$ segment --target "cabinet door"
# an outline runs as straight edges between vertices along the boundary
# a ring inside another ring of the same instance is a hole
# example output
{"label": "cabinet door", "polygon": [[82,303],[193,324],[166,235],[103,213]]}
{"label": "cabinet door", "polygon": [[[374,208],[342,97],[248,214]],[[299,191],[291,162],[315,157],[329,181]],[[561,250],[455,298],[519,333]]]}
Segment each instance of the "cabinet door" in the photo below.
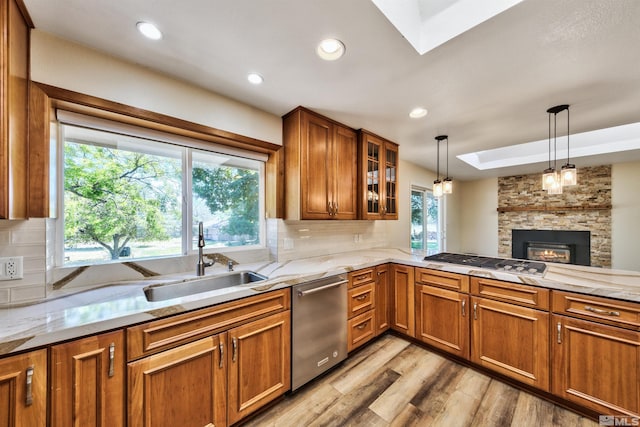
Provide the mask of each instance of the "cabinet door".
{"label": "cabinet door", "polygon": [[393,220],[398,219],[398,197],[397,193],[398,181],[398,146],[394,144],[385,143],[384,148],[384,157],[385,173],[384,177],[385,187],[384,195],[385,201],[383,209],[383,213],[384,219]]}
{"label": "cabinet door", "polygon": [[16,0],[3,0],[0,4],[0,30],[2,34],[0,41],[0,202],[0,219],[26,218],[27,210],[27,173],[28,99],[30,27]]}
{"label": "cabinet door", "polygon": [[469,318],[468,295],[457,292],[424,285],[416,285],[416,337],[422,341],[445,351],[469,359]]}
{"label": "cabinet door", "polygon": [[29,353],[0,359],[0,427],[37,427],[46,425],[46,411],[47,397],[46,393],[47,375],[47,350],[39,350]]}
{"label": "cabinet door", "polygon": [[415,297],[414,268],[402,265],[393,265],[392,271],[393,273],[391,286],[392,292],[393,315],[392,319],[391,328],[404,334],[413,337],[415,336]]}
{"label": "cabinet door", "polygon": [[472,342],[471,359],[475,363],[543,390],[549,391],[549,314],[546,312],[487,299],[472,297],[472,329],[471,338]]}
{"label": "cabinet door", "polygon": [[390,279],[389,268],[389,264],[385,264],[377,267],[376,270],[375,305],[375,317],[376,321],[375,336],[379,335],[390,328],[390,306],[389,302],[390,298],[390,288],[389,283]]}
{"label": "cabinet door", "polygon": [[329,204],[332,200],[333,184],[331,175],[335,170],[335,162],[331,159],[332,150],[331,146],[333,135],[332,123],[319,117],[303,112],[301,121],[302,135],[300,159],[301,163],[300,173],[301,185],[300,189],[301,205],[301,219],[329,219]]}
{"label": "cabinet door", "polygon": [[553,375],[552,392],[556,395],[594,410],[601,414],[624,414],[638,417],[640,413],[640,332],[633,331],[557,315],[553,315],[552,344]]}
{"label": "cabinet door", "polygon": [[362,215],[363,219],[381,219],[382,215],[382,209],[384,205],[384,192],[385,190],[382,172],[384,165],[384,142],[365,132],[361,132],[361,140],[360,140],[363,163],[362,167],[363,181],[364,179],[361,197],[362,201]]}
{"label": "cabinet door", "polygon": [[64,344],[53,346],[51,350],[51,426],[125,426],[124,413],[125,392],[124,388],[125,366],[124,331],[117,331]]}
{"label": "cabinet door", "polygon": [[358,186],[357,167],[358,167],[357,158],[358,147],[356,133],[351,129],[336,125],[334,125],[333,151],[332,156],[335,162],[332,170],[332,174],[334,178],[334,188],[331,200],[336,213],[332,217],[336,219],[357,219],[358,214],[357,205],[357,190]]}
{"label": "cabinet door", "polygon": [[290,389],[290,311],[285,311],[238,327],[228,331],[228,341],[230,345],[229,380],[228,396],[229,400],[228,415],[229,425],[234,423],[281,395]]}
{"label": "cabinet door", "polygon": [[200,427],[212,424],[217,427],[226,425],[227,387],[226,379],[227,371],[224,340],[227,334],[221,334],[209,337],[129,363],[128,368],[129,393],[128,400],[128,427]]}

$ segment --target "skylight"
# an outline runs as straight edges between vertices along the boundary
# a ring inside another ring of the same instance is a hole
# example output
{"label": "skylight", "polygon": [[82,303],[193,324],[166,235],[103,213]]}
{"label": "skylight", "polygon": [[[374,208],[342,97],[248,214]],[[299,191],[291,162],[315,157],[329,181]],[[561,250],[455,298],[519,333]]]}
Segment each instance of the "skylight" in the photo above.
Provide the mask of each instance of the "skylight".
{"label": "skylight", "polygon": [[[570,153],[572,159],[589,156],[640,149],[640,122],[625,125],[570,135]],[[548,139],[543,140],[476,152],[458,155],[457,158],[480,170],[486,170],[535,163],[548,162],[549,156],[548,150],[549,144]],[[567,140],[566,136],[557,137],[557,158],[559,162],[566,158]]]}
{"label": "skylight", "polygon": [[408,41],[420,55],[427,52],[521,2],[523,0],[494,0],[490,1],[472,0],[371,0],[376,6]]}

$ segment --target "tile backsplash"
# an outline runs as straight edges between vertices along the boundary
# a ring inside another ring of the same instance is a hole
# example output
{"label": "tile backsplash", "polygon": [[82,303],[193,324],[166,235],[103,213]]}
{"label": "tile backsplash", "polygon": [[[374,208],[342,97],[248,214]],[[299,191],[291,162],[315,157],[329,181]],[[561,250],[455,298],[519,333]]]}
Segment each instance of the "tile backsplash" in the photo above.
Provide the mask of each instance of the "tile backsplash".
{"label": "tile backsplash", "polygon": [[4,220],[0,221],[0,257],[6,257],[23,256],[23,279],[0,281],[0,304],[27,302],[44,298],[46,294],[46,286],[45,282],[46,266],[45,242],[46,238],[46,220],[42,219],[12,221]]}

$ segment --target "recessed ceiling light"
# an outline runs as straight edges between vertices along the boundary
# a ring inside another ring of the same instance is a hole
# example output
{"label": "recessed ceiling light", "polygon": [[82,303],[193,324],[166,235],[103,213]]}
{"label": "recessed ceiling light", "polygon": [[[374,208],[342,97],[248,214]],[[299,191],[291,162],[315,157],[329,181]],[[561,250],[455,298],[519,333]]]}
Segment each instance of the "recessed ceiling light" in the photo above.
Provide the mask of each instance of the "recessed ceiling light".
{"label": "recessed ceiling light", "polygon": [[410,117],[415,119],[424,117],[428,114],[428,110],[422,107],[417,107],[412,110],[409,114]]}
{"label": "recessed ceiling light", "polygon": [[136,24],[138,31],[148,38],[154,40],[158,40],[162,38],[162,34],[158,28],[153,24],[145,21],[141,21]]}
{"label": "recessed ceiling light", "polygon": [[247,80],[251,83],[255,85],[259,85],[259,84],[263,83],[264,79],[263,78],[260,74],[255,73],[251,73],[247,75]]}
{"label": "recessed ceiling light", "polygon": [[316,52],[320,58],[324,59],[322,60],[332,61],[336,60],[343,56],[345,52],[345,46],[340,40],[331,38],[322,40],[317,47]]}

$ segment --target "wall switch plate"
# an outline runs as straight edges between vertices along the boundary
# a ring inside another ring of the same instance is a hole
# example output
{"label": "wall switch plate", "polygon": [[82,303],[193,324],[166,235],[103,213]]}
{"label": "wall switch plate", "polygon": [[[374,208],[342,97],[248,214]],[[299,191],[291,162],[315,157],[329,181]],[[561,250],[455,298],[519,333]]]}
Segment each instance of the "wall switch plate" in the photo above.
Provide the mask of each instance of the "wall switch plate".
{"label": "wall switch plate", "polygon": [[0,257],[0,280],[10,280],[19,279],[23,278],[23,259],[22,255],[17,257]]}

